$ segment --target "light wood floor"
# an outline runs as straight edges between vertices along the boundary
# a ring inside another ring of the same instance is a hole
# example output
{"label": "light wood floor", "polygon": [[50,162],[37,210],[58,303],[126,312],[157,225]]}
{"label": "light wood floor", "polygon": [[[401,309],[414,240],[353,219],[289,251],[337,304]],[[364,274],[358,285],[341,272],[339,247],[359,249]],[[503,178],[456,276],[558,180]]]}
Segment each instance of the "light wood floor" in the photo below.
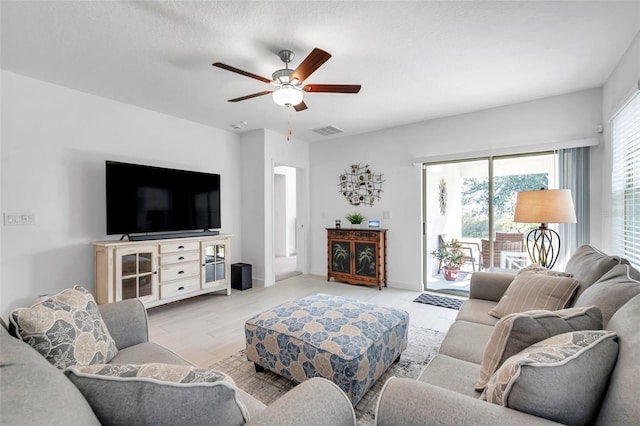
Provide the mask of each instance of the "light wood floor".
{"label": "light wood floor", "polygon": [[333,281],[327,282],[326,277],[307,275],[301,275],[278,282],[272,287],[255,287],[246,291],[232,290],[232,295],[216,294],[205,295],[149,309],[150,335],[151,340],[169,348],[198,367],[208,367],[245,347],[244,324],[246,320],[258,313],[290,300],[319,293],[331,294],[354,298],[379,305],[399,308],[409,312],[411,324],[445,332],[452,323],[458,311],[412,302],[421,293],[384,287],[381,292],[375,287],[351,285]]}

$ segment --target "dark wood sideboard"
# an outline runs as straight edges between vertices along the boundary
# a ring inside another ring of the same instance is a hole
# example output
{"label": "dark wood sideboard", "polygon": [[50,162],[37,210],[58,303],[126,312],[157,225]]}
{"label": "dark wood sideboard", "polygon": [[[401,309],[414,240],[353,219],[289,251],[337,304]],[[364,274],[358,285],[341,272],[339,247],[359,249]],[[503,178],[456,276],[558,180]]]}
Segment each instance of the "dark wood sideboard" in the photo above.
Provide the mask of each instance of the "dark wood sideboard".
{"label": "dark wood sideboard", "polygon": [[386,229],[347,229],[327,228],[327,281],[331,279],[352,284],[365,285],[377,285],[380,291],[383,283],[387,287],[386,264]]}

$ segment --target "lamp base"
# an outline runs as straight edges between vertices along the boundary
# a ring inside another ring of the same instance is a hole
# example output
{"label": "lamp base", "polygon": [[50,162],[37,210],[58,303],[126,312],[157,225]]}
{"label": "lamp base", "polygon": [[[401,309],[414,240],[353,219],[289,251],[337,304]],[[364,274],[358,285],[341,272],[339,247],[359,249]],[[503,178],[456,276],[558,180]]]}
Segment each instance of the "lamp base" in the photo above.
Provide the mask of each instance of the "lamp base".
{"label": "lamp base", "polygon": [[557,232],[547,228],[545,224],[541,224],[539,228],[529,232],[526,239],[527,241],[527,250],[531,261],[544,267],[550,269],[554,266],[558,258],[560,251],[560,238]]}

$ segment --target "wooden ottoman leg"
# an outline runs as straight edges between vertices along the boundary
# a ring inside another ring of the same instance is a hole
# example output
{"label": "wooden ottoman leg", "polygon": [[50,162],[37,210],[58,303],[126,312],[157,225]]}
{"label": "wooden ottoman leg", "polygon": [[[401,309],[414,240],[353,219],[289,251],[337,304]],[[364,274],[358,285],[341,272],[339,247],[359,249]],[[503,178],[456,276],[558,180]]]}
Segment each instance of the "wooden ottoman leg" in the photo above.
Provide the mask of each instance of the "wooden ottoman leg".
{"label": "wooden ottoman leg", "polygon": [[256,363],[254,363],[256,373],[263,373],[265,372],[265,368],[261,366]]}

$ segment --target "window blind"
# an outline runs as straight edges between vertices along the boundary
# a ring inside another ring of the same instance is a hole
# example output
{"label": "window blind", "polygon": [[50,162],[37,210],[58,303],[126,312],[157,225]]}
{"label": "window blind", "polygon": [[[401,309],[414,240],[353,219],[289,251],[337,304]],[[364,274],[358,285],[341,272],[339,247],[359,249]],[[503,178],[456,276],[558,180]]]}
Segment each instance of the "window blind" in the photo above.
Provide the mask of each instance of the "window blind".
{"label": "window blind", "polygon": [[626,258],[636,267],[640,267],[640,92],[636,92],[631,98],[611,120],[612,159],[612,242],[614,253],[620,254]]}

